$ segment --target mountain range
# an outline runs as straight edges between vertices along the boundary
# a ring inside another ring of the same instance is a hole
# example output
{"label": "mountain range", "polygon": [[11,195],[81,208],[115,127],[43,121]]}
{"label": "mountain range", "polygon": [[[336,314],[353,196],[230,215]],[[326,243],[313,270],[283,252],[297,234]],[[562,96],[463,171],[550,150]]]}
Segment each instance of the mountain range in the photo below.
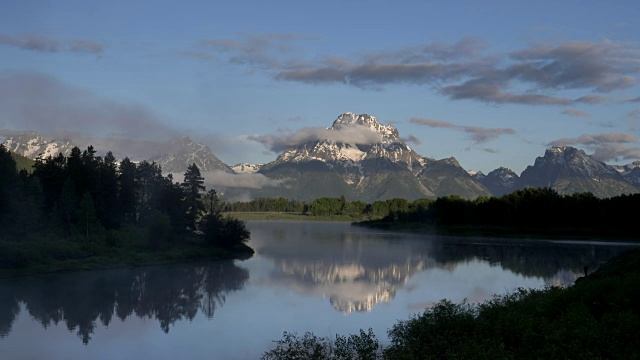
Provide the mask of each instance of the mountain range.
{"label": "mountain range", "polygon": [[[321,196],[338,197],[342,195],[351,200],[359,199],[368,202],[393,198],[417,199],[453,195],[469,198],[494,195],[499,196],[527,187],[550,187],[562,194],[588,191],[599,197],[605,197],[640,192],[640,161],[622,166],[606,164],[573,147],[552,147],[519,175],[509,169],[501,167],[486,174],[464,170],[455,158],[435,159],[421,156],[408,146],[394,126],[380,124],[375,117],[365,114],[343,113],[321,135],[288,147],[272,162],[265,164],[240,164],[229,166],[216,157],[208,147],[185,136],[174,139],[164,146],[164,151],[146,160],[157,162],[165,172],[183,173],[190,164],[196,163],[209,183],[230,199],[246,199],[260,197],[282,197],[301,200],[312,200]],[[68,139],[46,141],[37,132],[27,132],[7,138],[4,144],[11,151],[33,159],[39,156],[46,157],[61,152],[67,156],[74,145]]]}

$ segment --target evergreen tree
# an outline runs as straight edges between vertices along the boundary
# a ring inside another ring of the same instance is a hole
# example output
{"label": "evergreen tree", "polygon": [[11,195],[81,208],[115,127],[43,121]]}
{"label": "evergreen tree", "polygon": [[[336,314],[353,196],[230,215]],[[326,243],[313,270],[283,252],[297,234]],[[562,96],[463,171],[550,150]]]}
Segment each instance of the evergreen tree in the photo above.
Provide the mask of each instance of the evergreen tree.
{"label": "evergreen tree", "polygon": [[118,175],[119,190],[118,197],[118,207],[122,217],[123,222],[126,224],[136,224],[136,201],[135,194],[136,165],[127,158],[126,156],[120,164]]}
{"label": "evergreen tree", "polygon": [[204,210],[204,205],[201,200],[201,193],[206,189],[204,185],[204,179],[201,175],[200,171],[195,163],[188,167],[188,168],[184,175],[184,182],[182,183],[182,187],[185,192],[185,204],[187,209],[186,218],[186,224],[189,228],[194,229],[196,228],[196,222],[202,214]]}

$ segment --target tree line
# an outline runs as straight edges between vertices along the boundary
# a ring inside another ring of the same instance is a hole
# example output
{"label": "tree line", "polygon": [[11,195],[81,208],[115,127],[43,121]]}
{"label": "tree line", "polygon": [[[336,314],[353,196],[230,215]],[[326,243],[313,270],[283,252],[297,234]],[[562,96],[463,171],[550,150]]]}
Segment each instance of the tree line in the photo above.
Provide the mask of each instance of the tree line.
{"label": "tree line", "polygon": [[205,191],[204,180],[195,164],[188,167],[183,182],[175,182],[171,174],[163,177],[161,167],[153,162],[143,161],[137,164],[125,157],[119,164],[110,151],[104,157],[98,156],[91,145],[84,152],[75,146],[67,157],[62,154],[37,159],[31,171],[17,170],[15,161],[7,149],[0,144],[0,225],[3,229],[0,240],[10,241],[49,238],[54,237],[104,245],[116,245],[118,232],[129,231],[145,234],[148,248],[156,249],[194,239],[213,247],[231,248],[248,240],[249,234],[243,221],[223,216],[224,204],[219,200],[215,190]]}
{"label": "tree line", "polygon": [[605,199],[599,198],[588,192],[569,195],[561,195],[552,188],[526,188],[498,197],[481,197],[471,200],[455,195],[445,196],[435,199],[421,199],[410,201],[399,198],[378,201],[368,204],[358,200],[349,202],[343,196],[339,198],[321,197],[309,203],[287,200],[283,198],[271,199],[257,199],[250,202],[243,202],[228,204],[224,211],[294,211],[316,216],[333,216],[346,215],[361,219],[378,220],[378,224],[411,222],[437,226],[469,226],[544,229],[555,228],[578,229],[591,229],[616,233],[627,233],[633,230],[636,215],[634,209],[640,208],[640,194],[622,195]]}
{"label": "tree line", "polygon": [[422,207],[424,207],[434,201],[427,199],[421,199],[410,202],[405,199],[397,198],[386,200],[376,201],[370,204],[364,202],[359,200],[352,201],[348,201],[342,196],[338,198],[326,197],[317,198],[311,202],[285,199],[281,197],[277,198],[258,198],[250,201],[229,203],[225,204],[225,211],[230,212],[295,212],[315,216],[351,216],[355,218],[381,218],[393,213],[407,212]]}

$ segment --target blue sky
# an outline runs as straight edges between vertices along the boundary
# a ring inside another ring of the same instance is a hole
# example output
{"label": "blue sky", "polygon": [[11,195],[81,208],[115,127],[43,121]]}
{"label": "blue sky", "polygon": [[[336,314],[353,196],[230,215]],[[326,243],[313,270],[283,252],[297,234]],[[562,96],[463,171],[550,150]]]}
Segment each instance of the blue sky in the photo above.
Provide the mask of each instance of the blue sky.
{"label": "blue sky", "polygon": [[249,139],[255,135],[284,136],[328,126],[343,112],[368,113],[383,123],[396,125],[402,137],[421,155],[436,158],[455,156],[464,168],[487,172],[501,165],[520,172],[551,145],[574,145],[609,163],[628,163],[640,158],[640,38],[640,5],[632,1],[468,1],[345,1],[236,1],[232,2],[190,1],[3,1],[0,16],[0,128],[6,133],[18,130],[34,130],[116,150],[144,153],[140,148],[184,133],[210,146],[228,165],[240,162],[265,163],[277,157],[266,145]]}

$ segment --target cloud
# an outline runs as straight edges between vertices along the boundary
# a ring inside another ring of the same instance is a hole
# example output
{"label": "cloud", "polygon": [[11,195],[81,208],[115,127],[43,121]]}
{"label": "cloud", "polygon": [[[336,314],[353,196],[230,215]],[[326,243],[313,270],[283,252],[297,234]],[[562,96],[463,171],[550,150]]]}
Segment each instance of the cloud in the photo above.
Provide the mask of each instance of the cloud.
{"label": "cloud", "polygon": [[287,121],[292,122],[304,122],[308,120],[304,117],[300,116],[295,116],[288,119],[287,120]]}
{"label": "cloud", "polygon": [[555,93],[569,90],[584,90],[594,93],[605,93],[634,86],[640,73],[640,50],[636,44],[608,41],[570,41],[551,43],[539,43],[505,53],[490,53],[488,45],[481,38],[464,38],[455,43],[435,42],[403,48],[358,54],[347,57],[325,56],[318,59],[305,59],[295,47],[295,43],[300,37],[284,34],[242,36],[238,39],[204,40],[201,44],[227,56],[229,63],[267,71],[275,79],[316,85],[331,84],[343,84],[364,89],[381,89],[390,84],[409,84],[429,87],[434,91],[456,100],[465,99],[497,104],[558,105],[606,103],[606,98],[599,94],[586,95],[571,99]]}
{"label": "cloud", "polygon": [[636,160],[640,159],[640,147],[634,146],[623,145],[613,144],[603,144],[603,145],[596,147],[592,156],[596,159],[602,161],[608,161],[613,160],[617,161],[626,160]]}
{"label": "cloud", "polygon": [[598,95],[587,95],[578,98],[574,100],[575,103],[594,104],[603,104],[607,102],[606,98],[604,96]]}
{"label": "cloud", "polygon": [[285,67],[293,67],[299,60],[289,60],[284,56],[291,52],[294,48],[293,43],[300,41],[304,41],[313,40],[313,38],[294,34],[278,33],[269,33],[267,34],[256,34],[242,35],[235,39],[203,39],[198,43],[201,47],[217,53],[221,58],[224,57],[229,63],[237,65],[244,65],[261,69],[269,69]]}
{"label": "cloud", "polygon": [[277,134],[249,136],[248,139],[260,143],[273,152],[281,152],[291,147],[303,145],[312,142],[320,141],[324,140],[332,142],[355,144],[374,144],[383,142],[383,137],[381,133],[373,131],[367,126],[361,125],[352,125],[335,128],[329,128],[309,127],[301,129],[294,133],[290,134]]}
{"label": "cloud", "polygon": [[487,82],[482,79],[477,79],[458,85],[452,85],[442,88],[441,93],[447,95],[452,99],[458,100],[463,99],[470,99],[489,103],[502,104],[507,103],[533,105],[567,105],[571,104],[571,100],[564,98],[553,97],[545,95],[535,94],[516,94],[502,91],[500,85]]}
{"label": "cloud", "polygon": [[[122,146],[129,139],[137,141],[146,140],[165,140],[178,135],[178,132],[164,124],[152,110],[141,104],[119,102],[99,97],[91,92],[61,82],[50,76],[37,73],[18,73],[0,76],[0,111],[3,115],[0,121],[0,127],[17,130],[32,130],[47,134],[66,135],[59,130],[64,129],[72,140],[82,138],[99,138],[115,140],[123,139],[118,146]],[[115,150],[115,143],[108,147]]]}
{"label": "cloud", "polygon": [[567,109],[563,111],[562,110],[562,114],[573,116],[584,117],[588,118],[592,116],[591,115],[587,113],[580,110],[574,109]]}
{"label": "cloud", "polygon": [[455,128],[459,126],[452,123],[436,120],[427,119],[421,118],[411,118],[410,122],[415,124],[427,126],[435,128]]}
{"label": "cloud", "polygon": [[86,53],[99,55],[103,52],[104,48],[102,44],[92,40],[84,39],[60,40],[44,36],[28,34],[14,36],[0,35],[0,44],[16,47],[25,50],[54,53],[57,52],[65,51],[77,53]]}
{"label": "cloud", "polygon": [[570,146],[581,145],[593,152],[592,156],[596,159],[602,161],[640,159],[640,147],[628,144],[634,144],[639,142],[636,135],[628,133],[606,133],[604,134],[594,134],[596,135],[583,134],[576,138],[563,138],[549,142],[547,146]]}
{"label": "cloud", "polygon": [[582,145],[598,145],[604,143],[636,143],[638,140],[635,135],[627,133],[607,133],[603,134],[597,134],[595,135],[583,134],[576,138],[562,138],[548,143],[547,146],[559,146]]}
{"label": "cloud", "polygon": [[627,103],[631,103],[640,102],[640,96],[637,96],[639,97],[625,99],[623,102]]}
{"label": "cloud", "polygon": [[640,119],[640,108],[638,108],[632,111],[628,114],[628,117],[632,119]]}
{"label": "cloud", "polygon": [[212,55],[208,53],[200,51],[184,51],[180,52],[176,52],[175,54],[179,56],[188,57],[204,61],[210,61],[215,59],[216,58]]}
{"label": "cloud", "polygon": [[407,143],[412,143],[418,145],[422,144],[421,140],[416,137],[412,135],[407,136],[409,137],[403,138],[402,139],[403,141]]}
{"label": "cloud", "polygon": [[237,188],[260,189],[267,187],[279,187],[283,186],[287,179],[271,179],[260,173],[254,173],[232,174],[221,171],[214,171],[212,172],[203,172],[202,175],[204,178],[207,185],[216,187]]}
{"label": "cloud", "polygon": [[488,142],[496,139],[503,135],[511,135],[516,134],[516,130],[509,128],[490,128],[475,126],[465,126],[437,120],[418,118],[412,118],[409,122],[420,125],[436,128],[445,128],[454,129],[466,133],[469,137],[476,145]]}
{"label": "cloud", "polygon": [[636,79],[628,74],[637,74],[640,70],[640,63],[638,59],[640,51],[626,44],[609,41],[594,42],[578,41],[570,41],[558,45],[546,44],[539,44],[510,53],[511,58],[519,62],[511,67],[515,71],[513,77],[536,85],[542,88],[563,89],[592,89],[599,92],[607,92],[632,86],[636,83]]}

